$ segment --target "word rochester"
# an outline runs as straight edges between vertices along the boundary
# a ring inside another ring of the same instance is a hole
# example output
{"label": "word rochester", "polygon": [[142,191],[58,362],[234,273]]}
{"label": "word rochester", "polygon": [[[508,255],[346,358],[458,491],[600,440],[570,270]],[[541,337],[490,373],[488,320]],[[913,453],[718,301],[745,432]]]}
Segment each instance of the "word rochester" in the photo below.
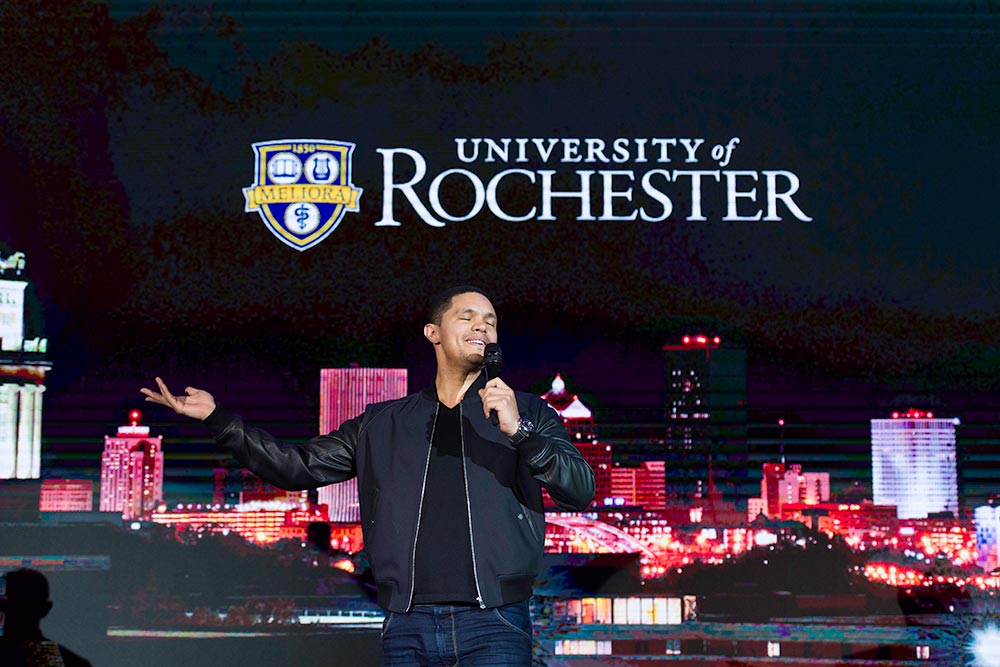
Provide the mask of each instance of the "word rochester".
{"label": "word rochester", "polygon": [[[428,182],[428,163],[419,151],[409,148],[379,148],[383,163],[383,211],[377,226],[401,226],[395,215],[398,194],[425,224],[438,227],[475,218],[486,209],[498,219],[512,222],[557,220],[553,205],[556,200],[571,202],[577,221],[630,221],[663,222],[675,212],[675,200],[684,203],[684,220],[707,221],[703,196],[725,198],[723,221],[782,221],[787,214],[804,223],[812,220],[793,199],[801,184],[797,175],[789,170],[726,170],[740,141],[739,137],[708,147],[703,138],[617,138],[608,142],[599,138],[455,138],[456,156],[460,163],[479,167],[453,167],[438,171]],[[576,169],[564,165],[595,167]]]}

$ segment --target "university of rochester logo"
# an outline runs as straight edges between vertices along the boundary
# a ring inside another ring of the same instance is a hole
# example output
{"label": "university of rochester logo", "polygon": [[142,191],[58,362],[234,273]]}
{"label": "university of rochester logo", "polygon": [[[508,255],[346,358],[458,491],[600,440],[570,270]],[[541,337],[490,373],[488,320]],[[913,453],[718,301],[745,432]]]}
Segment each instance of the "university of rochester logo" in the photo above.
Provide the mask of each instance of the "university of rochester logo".
{"label": "university of rochester logo", "polygon": [[297,139],[260,142],[252,144],[255,154],[255,181],[250,187],[242,189],[246,199],[245,212],[257,211],[268,228],[279,240],[300,251],[308,249],[324,240],[338,225],[346,212],[359,212],[358,201],[363,191],[351,182],[351,156],[356,144],[329,140]]}

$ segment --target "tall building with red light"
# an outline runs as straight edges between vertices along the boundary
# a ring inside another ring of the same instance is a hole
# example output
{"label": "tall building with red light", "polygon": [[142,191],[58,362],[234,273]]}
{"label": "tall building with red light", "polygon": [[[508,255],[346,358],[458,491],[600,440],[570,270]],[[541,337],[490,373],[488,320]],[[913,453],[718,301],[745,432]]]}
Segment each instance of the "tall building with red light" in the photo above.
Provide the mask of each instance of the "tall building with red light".
{"label": "tall building with red light", "polygon": [[[605,501],[612,498],[611,483],[612,452],[609,444],[599,442],[592,412],[577,396],[567,392],[564,379],[558,373],[553,380],[550,390],[541,396],[557,412],[573,441],[594,472],[595,478],[595,492],[593,504],[597,506],[605,505]],[[544,498],[546,506],[555,506],[546,492]]]}
{"label": "tall building with red light", "polygon": [[871,419],[873,500],[876,505],[895,505],[900,519],[924,518],[931,514],[947,512],[957,516],[958,506],[956,447],[956,429],[960,421],[956,418],[936,418],[932,412],[911,409],[903,413],[893,413],[890,419]]}
{"label": "tall building with red light", "polygon": [[664,402],[666,427],[665,450],[667,503],[672,506],[686,506],[705,497],[707,492],[709,461],[714,461],[715,484],[744,498],[755,494],[745,468],[748,455],[746,428],[746,368],[745,349],[724,345],[720,337],[701,334],[684,335],[678,344],[664,344],[665,397]]}
{"label": "tall building with red light", "polygon": [[[342,368],[321,369],[319,433],[328,433],[337,428],[345,421],[362,413],[368,405],[404,397],[407,392],[407,369],[350,367]],[[329,519],[334,522],[356,522],[361,521],[356,478],[337,484],[329,485],[318,490],[318,503],[327,506]]]}
{"label": "tall building with red light", "polygon": [[0,479],[38,479],[41,475],[41,442],[42,410],[45,376],[51,365],[46,359],[47,340],[43,338],[29,338],[25,320],[25,310],[29,282],[23,275],[26,265],[24,254],[17,252],[6,258],[0,257]]}
{"label": "tall building with red light", "polygon": [[163,467],[162,436],[151,437],[149,427],[138,424],[142,414],[134,410],[130,414],[130,424],[119,427],[115,437],[105,436],[105,443],[101,461],[100,512],[121,512],[123,519],[149,518],[163,500]]}
{"label": "tall building with red light", "polygon": [[785,473],[785,463],[764,463],[762,467],[761,493],[762,511],[768,517],[779,516],[781,507],[782,497],[780,483]]}

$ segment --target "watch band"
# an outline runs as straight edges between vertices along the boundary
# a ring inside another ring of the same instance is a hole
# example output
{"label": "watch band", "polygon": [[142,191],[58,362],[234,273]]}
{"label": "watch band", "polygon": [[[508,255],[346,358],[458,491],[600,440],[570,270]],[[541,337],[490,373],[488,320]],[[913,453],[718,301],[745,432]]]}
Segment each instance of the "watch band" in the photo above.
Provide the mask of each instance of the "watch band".
{"label": "watch band", "polygon": [[534,424],[529,420],[523,417],[522,416],[518,423],[518,430],[511,436],[509,436],[509,440],[512,445],[518,445],[529,437],[534,433]]}

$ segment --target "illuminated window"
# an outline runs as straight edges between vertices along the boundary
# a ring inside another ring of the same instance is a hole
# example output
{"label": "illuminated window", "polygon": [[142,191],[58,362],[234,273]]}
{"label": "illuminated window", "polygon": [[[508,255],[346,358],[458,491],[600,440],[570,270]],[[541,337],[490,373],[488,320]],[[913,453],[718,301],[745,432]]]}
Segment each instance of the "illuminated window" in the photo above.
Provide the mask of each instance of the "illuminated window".
{"label": "illuminated window", "polygon": [[642,622],[641,613],[641,602],[639,598],[633,598],[628,598],[627,605],[627,618],[626,623],[631,624],[639,624]]}
{"label": "illuminated window", "polygon": [[652,613],[653,623],[658,624],[664,624],[669,623],[667,611],[667,604],[668,600],[665,598],[659,597],[653,599],[653,608]]}
{"label": "illuminated window", "polygon": [[916,659],[927,660],[930,658],[930,649],[929,645],[918,645],[916,648]]}
{"label": "illuminated window", "polygon": [[602,624],[611,624],[613,619],[612,612],[612,598],[597,598],[595,601],[595,622]]}
{"label": "illuminated window", "polygon": [[679,639],[668,639],[666,643],[665,655],[681,655],[681,647]]}
{"label": "illuminated window", "polygon": [[672,597],[665,600],[666,606],[665,623],[669,625],[679,625],[682,621],[682,609],[683,607],[681,598]]}
{"label": "illuminated window", "polygon": [[641,598],[641,606],[642,624],[655,624],[655,621],[653,612],[654,606],[653,599],[649,598]]}
{"label": "illuminated window", "polygon": [[613,603],[613,623],[618,624],[628,624],[627,603],[627,598],[614,598]]}
{"label": "illuminated window", "polygon": [[611,640],[558,640],[555,644],[554,653],[557,655],[611,655]]}
{"label": "illuminated window", "polygon": [[780,642],[767,642],[767,653],[768,657],[780,657]]}
{"label": "illuminated window", "polygon": [[595,598],[584,598],[580,600],[581,610],[581,615],[578,620],[582,623],[587,624],[592,624],[596,622],[595,615]]}

